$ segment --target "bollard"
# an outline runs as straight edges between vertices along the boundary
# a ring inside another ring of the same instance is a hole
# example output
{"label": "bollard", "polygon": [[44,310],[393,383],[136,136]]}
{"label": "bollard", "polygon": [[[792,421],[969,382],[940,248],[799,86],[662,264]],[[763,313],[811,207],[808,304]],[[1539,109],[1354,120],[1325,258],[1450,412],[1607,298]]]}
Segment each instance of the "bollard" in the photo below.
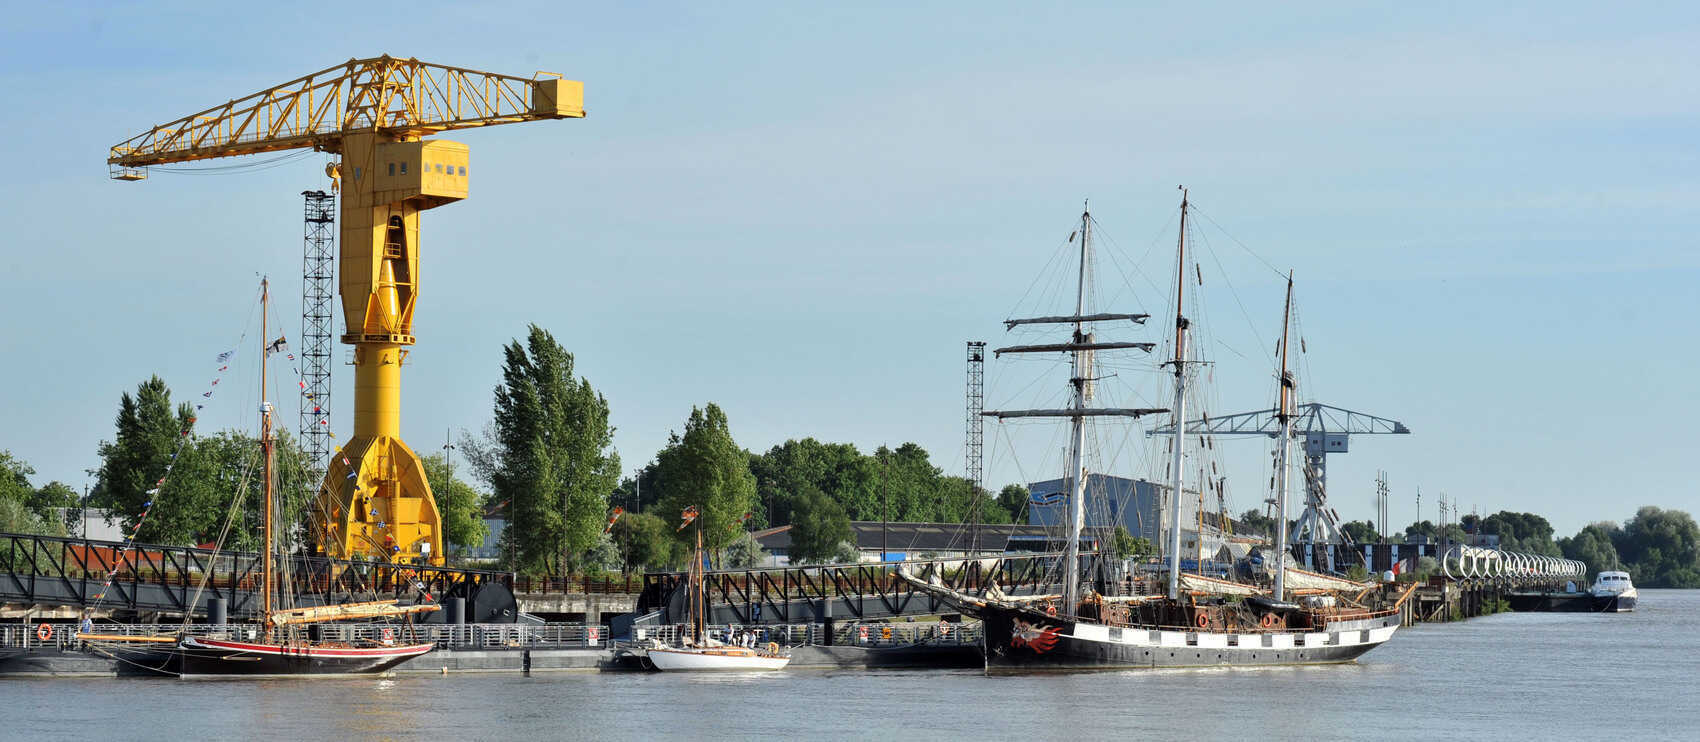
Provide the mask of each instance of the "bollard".
{"label": "bollard", "polygon": [[207,600],[207,624],[221,626],[228,624],[228,600],[221,597],[212,597]]}

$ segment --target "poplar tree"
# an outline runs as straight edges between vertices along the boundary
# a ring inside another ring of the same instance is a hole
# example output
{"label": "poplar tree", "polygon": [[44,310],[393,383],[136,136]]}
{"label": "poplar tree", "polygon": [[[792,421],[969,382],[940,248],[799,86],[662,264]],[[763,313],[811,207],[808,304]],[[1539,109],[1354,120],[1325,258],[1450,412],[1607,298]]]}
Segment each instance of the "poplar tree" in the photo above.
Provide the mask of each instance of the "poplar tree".
{"label": "poplar tree", "polygon": [[574,358],[546,331],[533,324],[523,347],[517,339],[504,348],[503,382],[495,390],[492,450],[488,470],[493,499],[513,516],[503,537],[503,553],[515,555],[513,568],[532,573],[565,574],[599,542],[609,494],[614,489],[620,469],[618,457],[613,452],[608,402],[584,378],[574,378]]}
{"label": "poplar tree", "polygon": [[152,498],[150,492],[164,475],[178,449],[183,432],[191,429],[194,416],[192,405],[185,403],[172,408],[169,388],[156,374],[138,385],[134,397],[128,392],[122,393],[119,411],[115,421],[116,435],[114,442],[101,442],[98,451],[103,462],[89,500],[96,506],[109,509],[108,520],[121,522],[126,531],[132,529]]}

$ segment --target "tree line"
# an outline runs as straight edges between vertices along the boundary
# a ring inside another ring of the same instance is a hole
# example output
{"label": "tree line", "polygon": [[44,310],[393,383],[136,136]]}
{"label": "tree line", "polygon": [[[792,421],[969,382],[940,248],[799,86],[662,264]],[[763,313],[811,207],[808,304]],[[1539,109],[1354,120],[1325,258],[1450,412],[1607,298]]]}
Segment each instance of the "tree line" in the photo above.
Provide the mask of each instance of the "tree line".
{"label": "tree line", "polygon": [[[1433,541],[1467,542],[1473,533],[1498,536],[1499,549],[1573,559],[1587,564],[1589,578],[1603,570],[1626,570],[1638,586],[1656,588],[1700,588],[1700,527],[1688,512],[1644,506],[1622,524],[1604,521],[1588,524],[1572,536],[1557,536],[1548,519],[1535,513],[1502,511],[1483,517],[1468,513],[1442,529],[1429,520],[1416,521],[1389,538],[1403,542],[1420,536]],[[1357,543],[1377,543],[1383,540],[1370,520],[1343,523],[1342,530]],[[1241,523],[1252,532],[1267,535],[1274,533],[1275,520],[1253,509],[1241,515]]]}
{"label": "tree line", "polygon": [[[608,400],[575,370],[574,358],[546,330],[534,325],[502,348],[502,382],[493,390],[492,419],[478,434],[463,432],[459,443],[472,481],[456,476],[443,453],[424,457],[426,474],[438,504],[451,557],[486,541],[485,516],[509,521],[497,545],[501,565],[531,575],[681,567],[689,560],[697,528],[719,564],[742,567],[762,557],[750,533],[771,526],[791,525],[791,558],[802,561],[854,560],[850,520],[1007,523],[1024,520],[1029,492],[1016,483],[993,493],[975,488],[963,477],[945,474],[922,447],[912,442],[864,453],[852,444],[794,438],[758,454],[736,444],[727,413],[712,401],[691,409],[682,426],[634,475],[622,477]],[[30,465],[0,450],[0,531],[59,535],[76,532],[84,507],[98,508],[140,542],[179,545],[222,543],[228,548],[255,549],[260,539],[259,446],[254,436],[238,430],[197,433],[193,405],[172,403],[169,388],[155,375],[120,397],[114,439],[98,444],[99,470],[87,499],[57,480],[33,488]],[[1648,506],[1623,523],[1594,522],[1572,536],[1555,539],[1550,522],[1536,514],[1505,511],[1440,527],[1429,521],[1416,521],[1391,537],[1464,540],[1474,532],[1498,535],[1502,548],[1578,559],[1596,571],[1622,567],[1647,587],[1700,587],[1700,529],[1688,513]],[[312,470],[298,439],[281,430],[276,438],[278,485],[285,519],[302,537],[321,473]],[[1240,516],[1238,529],[1272,535],[1275,521],[1253,509]],[[1344,523],[1343,530],[1360,544],[1381,540],[1372,522]],[[1117,549],[1149,550],[1118,535]],[[688,507],[700,514],[687,526],[680,516]]]}

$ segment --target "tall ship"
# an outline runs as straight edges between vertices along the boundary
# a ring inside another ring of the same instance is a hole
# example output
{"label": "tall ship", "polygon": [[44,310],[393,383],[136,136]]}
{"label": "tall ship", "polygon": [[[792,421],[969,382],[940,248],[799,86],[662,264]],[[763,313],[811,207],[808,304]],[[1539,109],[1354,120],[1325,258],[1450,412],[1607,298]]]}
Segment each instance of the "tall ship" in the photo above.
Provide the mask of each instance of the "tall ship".
{"label": "tall ship", "polygon": [[[272,407],[267,398],[267,360],[275,348],[268,346],[261,349],[259,441],[262,461],[263,533],[259,584],[261,625],[249,634],[240,629],[219,636],[195,636],[187,631],[187,620],[176,636],[107,635],[85,631],[77,635],[90,650],[152,673],[188,678],[225,677],[335,676],[384,672],[404,662],[434,650],[434,643],[406,641],[413,615],[440,610],[439,604],[399,605],[393,600],[297,607],[290,604],[288,591],[279,591],[280,560],[275,558],[280,531]],[[353,621],[373,622],[403,620],[405,625],[382,629],[383,640],[330,641],[313,638],[312,624]],[[265,343],[269,310],[269,282],[261,280],[261,343]]]}
{"label": "tall ship", "polygon": [[[1073,314],[1006,320],[1005,326],[1061,325],[1072,332],[1063,342],[997,348],[997,354],[1059,352],[1069,355],[1068,404],[1066,408],[987,411],[982,414],[999,419],[1052,418],[1068,421],[1069,459],[1063,475],[1067,501],[1060,595],[1014,596],[992,587],[983,597],[948,589],[935,575],[924,579],[901,570],[900,576],[983,622],[985,667],[988,673],[1151,668],[1323,664],[1349,662],[1387,641],[1399,627],[1398,613],[1353,606],[1330,592],[1359,584],[1287,567],[1287,479],[1292,440],[1294,377],[1287,368],[1292,286],[1289,274],[1281,340],[1278,415],[1283,431],[1276,452],[1276,525],[1273,587],[1182,573],[1181,522],[1184,434],[1193,361],[1187,356],[1192,324],[1182,312],[1186,274],[1188,200],[1183,189],[1180,213],[1172,358],[1161,366],[1172,379],[1172,407],[1167,409],[1093,406],[1097,354],[1131,351],[1150,352],[1156,344],[1101,340],[1096,324],[1117,321],[1143,322],[1149,315],[1100,311],[1090,306],[1094,223],[1088,209],[1080,218],[1078,264]],[[1168,473],[1167,590],[1160,595],[1118,595],[1096,555],[1082,553],[1088,478],[1085,452],[1088,420],[1138,418],[1167,414],[1173,419],[1176,434]]]}

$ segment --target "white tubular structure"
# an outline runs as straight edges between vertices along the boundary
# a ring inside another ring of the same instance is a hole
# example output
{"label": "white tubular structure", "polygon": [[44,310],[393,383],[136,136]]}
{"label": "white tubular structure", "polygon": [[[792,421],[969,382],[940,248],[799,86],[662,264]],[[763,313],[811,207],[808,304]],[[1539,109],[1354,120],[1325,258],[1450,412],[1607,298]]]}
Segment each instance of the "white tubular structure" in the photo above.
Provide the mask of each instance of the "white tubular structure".
{"label": "white tubular structure", "polygon": [[1447,550],[1440,561],[1443,575],[1452,580],[1494,579],[1505,578],[1517,579],[1567,577],[1579,577],[1586,573],[1586,565],[1579,561],[1529,553],[1507,551],[1462,545],[1454,545]]}

